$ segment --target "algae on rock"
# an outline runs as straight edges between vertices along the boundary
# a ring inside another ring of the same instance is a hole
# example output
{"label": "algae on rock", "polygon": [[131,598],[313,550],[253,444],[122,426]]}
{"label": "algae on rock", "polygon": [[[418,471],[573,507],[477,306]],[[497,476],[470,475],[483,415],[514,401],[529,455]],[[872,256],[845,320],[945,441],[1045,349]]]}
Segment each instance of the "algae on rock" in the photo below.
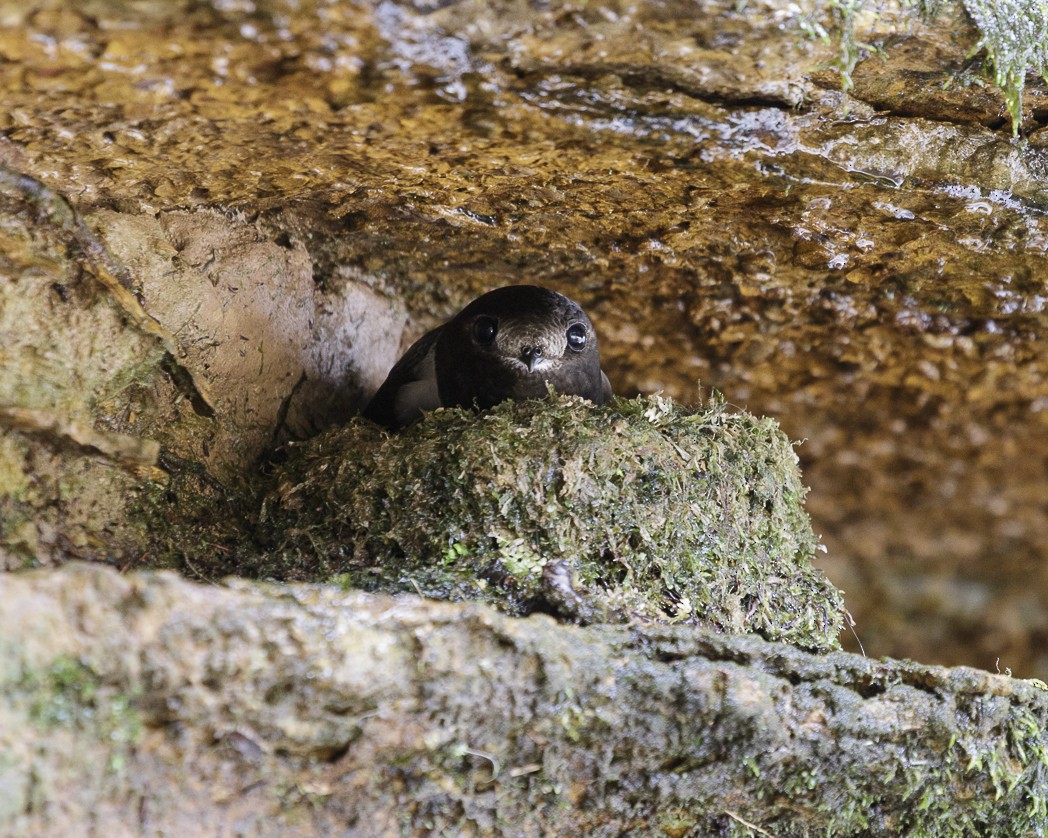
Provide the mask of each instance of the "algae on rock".
{"label": "algae on rock", "polygon": [[1012,122],[1013,132],[1017,132],[1022,108],[1022,95],[1028,70],[1033,69],[1048,83],[1048,4],[1040,0],[964,0],[964,7],[982,36],[975,50],[985,49],[994,69],[994,80],[1003,93]]}
{"label": "algae on rock", "polygon": [[[961,7],[979,34],[979,39],[969,53],[974,55],[984,50],[993,74],[993,81],[1000,90],[1011,121],[1013,134],[1017,134],[1022,117],[1022,97],[1028,72],[1035,71],[1048,83],[1048,7],[1044,0],[961,0],[952,4],[939,0],[903,0],[902,5],[910,8],[920,17],[930,20],[936,17],[946,4]],[[856,36],[856,17],[867,4],[864,0],[829,0],[828,4],[839,39],[839,54],[837,65],[845,91],[852,87],[851,75],[859,58],[859,47]],[[871,12],[877,18],[884,12],[879,6]]]}
{"label": "algae on rock", "polygon": [[839,593],[810,562],[818,546],[802,504],[803,492],[792,446],[774,421],[732,411],[719,402],[693,413],[658,395],[597,407],[574,397],[504,403],[480,415],[457,409],[436,411],[394,437],[361,419],[304,444],[283,469],[269,503],[269,523],[286,542],[276,554],[287,564],[262,571],[292,578],[335,577],[346,585],[370,590],[417,591],[439,598],[484,600],[516,615],[549,610],[584,622],[638,619],[693,623],[726,632],[753,632],[813,649],[835,649],[844,611]]}

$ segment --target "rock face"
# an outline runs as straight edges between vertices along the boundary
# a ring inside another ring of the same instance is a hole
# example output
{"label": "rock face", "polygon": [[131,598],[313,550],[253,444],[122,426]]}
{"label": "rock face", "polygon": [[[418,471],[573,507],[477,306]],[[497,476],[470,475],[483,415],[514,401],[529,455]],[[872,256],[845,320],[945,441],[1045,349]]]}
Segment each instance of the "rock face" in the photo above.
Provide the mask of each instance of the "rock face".
{"label": "rock face", "polygon": [[[831,48],[802,34],[808,16],[792,5],[718,3],[600,4],[263,2],[50,2],[0,4],[0,160],[11,174],[0,188],[0,533],[6,567],[103,556],[126,566],[149,563],[138,518],[124,512],[129,494],[168,492],[177,506],[181,483],[199,481],[223,510],[272,446],[342,420],[382,378],[402,344],[485,289],[520,280],[560,287],[592,313],[617,393],[656,392],[693,403],[698,379],[755,413],[775,416],[800,448],[815,527],[829,548],[826,570],[848,597],[860,634],[873,652],[1045,674],[1048,516],[1044,508],[1048,363],[1044,316],[1046,145],[1034,115],[1044,110],[1044,88],[1026,87],[1022,125],[1029,142],[1013,143],[1003,99],[992,88],[968,83],[964,26],[912,27],[882,58],[858,63],[850,97],[825,70]],[[169,488],[141,482],[150,454],[114,465],[105,453],[142,438],[162,444]],[[71,199],[75,212],[35,188],[18,189],[22,174]],[[198,412],[198,390],[208,393],[213,415]]]}
{"label": "rock face", "polygon": [[101,834],[403,835],[408,834],[618,835],[629,832],[667,836],[764,833],[778,835],[1034,835],[1046,829],[1048,693],[1042,685],[976,671],[872,661],[845,653],[816,656],[754,638],[710,635],[692,628],[578,628],[545,617],[509,618],[484,607],[337,592],[315,586],[197,586],[168,573],[123,576],[99,566],[70,565],[58,570],[6,576],[0,606],[0,832],[21,835],[79,834],[87,826]]}
{"label": "rock face", "polygon": [[[204,579],[266,534],[260,512],[286,447],[352,415],[410,339],[493,286],[527,280],[564,290],[592,315],[615,391],[696,401],[698,378],[754,413],[775,416],[801,449],[816,529],[872,652],[1048,673],[1048,511],[1044,505],[1048,438],[1048,327],[1044,281],[1048,237],[1043,88],[1027,87],[1020,121],[1029,141],[1013,142],[1003,101],[971,80],[954,38],[976,40],[970,29],[914,27],[886,60],[859,64],[850,96],[823,70],[831,48],[800,35],[811,19],[797,6],[772,3],[353,2],[317,0],[0,3],[0,567],[50,569],[0,578],[0,831],[9,834],[195,832],[274,834],[622,834],[1044,834],[1048,778],[1044,685],[977,672],[809,653],[751,637],[706,635],[695,626],[575,626],[498,614],[483,606],[384,598],[327,587],[197,586],[178,577],[63,564],[78,557],[134,570],[167,564]],[[728,590],[745,618],[725,627],[748,630],[753,591]],[[321,507],[314,474],[288,483]],[[322,518],[359,531],[359,519],[325,508]],[[833,647],[834,621],[812,647]]]}

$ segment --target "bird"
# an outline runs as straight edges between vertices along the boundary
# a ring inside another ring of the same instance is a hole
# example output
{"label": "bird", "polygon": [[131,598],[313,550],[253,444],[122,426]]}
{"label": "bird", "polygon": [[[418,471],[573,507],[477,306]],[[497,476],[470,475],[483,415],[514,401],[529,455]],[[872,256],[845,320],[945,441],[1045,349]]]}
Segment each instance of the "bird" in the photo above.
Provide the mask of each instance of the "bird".
{"label": "bird", "polygon": [[610,401],[613,395],[609,379],[601,368],[597,335],[592,323],[578,303],[557,292],[540,286],[523,284],[500,287],[477,298],[447,322],[426,333],[413,344],[391,370],[363,412],[363,416],[390,430],[399,431],[428,411],[441,407],[490,408],[505,400],[545,398],[550,387],[559,394],[580,396],[598,405]]}

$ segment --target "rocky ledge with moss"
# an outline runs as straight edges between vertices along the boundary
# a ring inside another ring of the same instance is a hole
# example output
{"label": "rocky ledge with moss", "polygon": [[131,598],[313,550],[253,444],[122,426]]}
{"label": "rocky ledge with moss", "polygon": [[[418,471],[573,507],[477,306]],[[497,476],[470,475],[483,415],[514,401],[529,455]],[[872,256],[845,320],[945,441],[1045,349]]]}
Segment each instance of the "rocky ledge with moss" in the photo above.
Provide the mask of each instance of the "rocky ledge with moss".
{"label": "rocky ledge with moss", "polygon": [[789,645],[677,626],[571,626],[544,615],[513,618],[486,606],[339,591],[331,586],[197,585],[170,573],[123,575],[96,565],[69,565],[60,569],[5,576],[0,609],[0,833],[23,835],[78,834],[89,824],[99,834],[417,835],[421,834],[754,835],[1035,835],[1046,828],[1048,693],[1042,684],[977,671],[875,661],[840,652],[814,656]]}

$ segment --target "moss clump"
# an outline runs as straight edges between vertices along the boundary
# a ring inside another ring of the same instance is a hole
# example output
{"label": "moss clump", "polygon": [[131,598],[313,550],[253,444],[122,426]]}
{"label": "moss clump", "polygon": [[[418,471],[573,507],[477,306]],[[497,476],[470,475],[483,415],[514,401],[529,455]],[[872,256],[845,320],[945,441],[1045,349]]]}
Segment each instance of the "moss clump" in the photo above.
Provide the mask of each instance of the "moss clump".
{"label": "moss clump", "polygon": [[[1022,116],[1022,96],[1028,71],[1035,71],[1048,83],[1048,8],[1044,0],[963,0],[951,4],[961,6],[981,36],[970,53],[974,55],[985,50],[995,83],[1002,92],[1012,125],[1013,134],[1017,134]],[[860,11],[867,7],[867,0],[827,0],[826,5],[839,39],[839,54],[837,66],[842,78],[842,86],[847,92],[852,86],[851,74],[858,60],[860,48],[855,34],[856,20]],[[925,20],[932,20],[944,6],[951,5],[944,0],[903,0],[903,5]]]}
{"label": "moss clump", "polygon": [[118,771],[125,768],[128,750],[138,743],[142,732],[142,718],[132,698],[105,686],[96,672],[81,660],[71,657],[59,657],[46,670],[26,672],[22,677],[20,687],[31,698],[28,709],[30,720],[44,730],[60,727],[91,731],[100,739],[115,745],[109,768]]}
{"label": "moss clump", "polygon": [[328,576],[370,590],[417,591],[440,598],[485,600],[515,614],[552,610],[583,621],[639,618],[694,623],[727,632],[753,632],[815,649],[836,649],[843,610],[840,594],[810,562],[818,546],[805,511],[795,452],[773,420],[730,411],[721,402],[692,413],[661,397],[619,400],[612,406],[595,407],[577,398],[553,397],[545,401],[507,402],[481,415],[462,410],[439,410],[394,437],[359,419],[300,447],[278,477],[277,490],[267,503],[269,524],[284,535],[284,574],[301,578]]}
{"label": "moss clump", "polygon": [[1013,133],[1017,133],[1021,115],[1021,102],[1027,71],[1033,69],[1048,82],[1048,4],[1043,0],[964,0],[964,7],[982,36],[973,53],[985,48],[993,67],[995,82],[1002,91],[1012,121]]}
{"label": "moss clump", "polygon": [[180,459],[169,452],[163,452],[161,460],[167,480],[144,482],[129,503],[129,519],[133,522],[126,535],[128,542],[142,546],[138,562],[149,568],[175,569],[189,577],[211,582],[229,574],[280,576],[276,569],[268,567],[261,553],[263,548],[257,541],[257,515],[263,490],[259,488],[263,479],[261,475],[249,475],[247,479],[228,485],[212,477],[201,464]]}

